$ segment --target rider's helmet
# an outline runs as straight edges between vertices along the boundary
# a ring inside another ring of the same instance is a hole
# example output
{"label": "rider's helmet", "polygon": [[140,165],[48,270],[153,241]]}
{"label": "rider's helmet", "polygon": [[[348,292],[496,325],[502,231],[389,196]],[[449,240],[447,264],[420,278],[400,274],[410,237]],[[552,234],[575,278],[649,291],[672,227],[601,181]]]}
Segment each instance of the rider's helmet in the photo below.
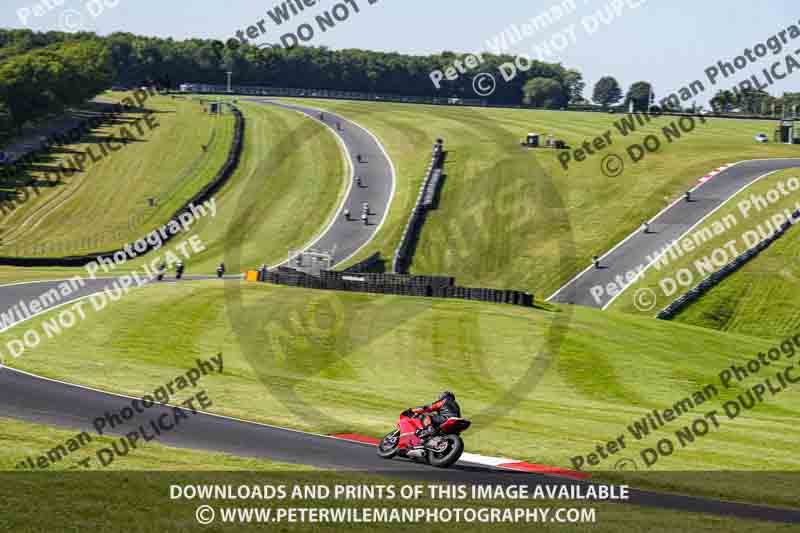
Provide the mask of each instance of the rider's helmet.
{"label": "rider's helmet", "polygon": [[455,400],[455,396],[453,392],[446,390],[447,391],[443,391],[440,395],[439,400]]}

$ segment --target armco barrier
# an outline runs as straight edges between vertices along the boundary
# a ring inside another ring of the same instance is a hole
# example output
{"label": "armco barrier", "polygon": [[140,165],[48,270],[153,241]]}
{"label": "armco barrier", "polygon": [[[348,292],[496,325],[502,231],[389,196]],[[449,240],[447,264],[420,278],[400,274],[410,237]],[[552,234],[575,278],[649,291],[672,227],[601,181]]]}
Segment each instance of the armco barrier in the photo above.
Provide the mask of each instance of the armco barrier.
{"label": "armco barrier", "polygon": [[[697,285],[679,297],[658,313],[657,319],[670,320],[679,313],[728,276],[738,270],[750,260],[755,257],[788,231],[793,224],[787,221],[780,226],[774,233],[740,255],[722,268],[706,277]],[[792,219],[797,220],[800,216],[800,209],[792,214]]]}
{"label": "armco barrier", "polygon": [[416,202],[394,255],[392,267],[393,272],[399,274],[407,273],[413,257],[426,215],[428,210],[432,208],[437,194],[437,188],[441,183],[445,153],[443,149],[443,142],[440,138],[433,146],[430,164],[425,177],[422,182]]}
{"label": "armco barrier", "polygon": [[286,267],[279,267],[261,276],[261,281],[283,285],[313,289],[320,289],[424,297],[453,298],[515,305],[529,307],[533,307],[533,295],[522,291],[481,288],[473,288],[454,286],[455,278],[443,276],[419,276],[389,273],[385,274],[371,273],[360,274],[344,271],[322,271],[318,277]]}
{"label": "armco barrier", "polygon": [[380,253],[376,252],[367,258],[359,262],[344,270],[345,273],[362,273],[368,271],[376,265],[381,262]]}
{"label": "armco barrier", "polygon": [[[226,182],[238,166],[243,146],[245,120],[239,109],[233,108],[233,113],[235,117],[235,124],[234,139],[225,162],[214,178],[171,216],[169,220],[175,220],[180,215],[190,211],[190,205],[198,205],[210,199]],[[117,249],[109,251],[92,253],[84,255],[50,258],[31,257],[27,258],[17,257],[0,257],[0,265],[28,267],[72,267],[83,266],[100,258],[107,258],[125,250]],[[155,247],[147,243],[147,250],[137,255],[142,255],[151,251]],[[164,242],[169,241],[174,235],[167,231],[167,238]]]}
{"label": "armco barrier", "polygon": [[[459,107],[483,107],[513,109],[539,109],[553,111],[553,109],[528,105],[492,102],[488,99],[464,98],[460,96],[425,96],[367,92],[346,91],[333,89],[272,87],[251,85],[245,86],[233,86],[199,83],[189,84],[186,91],[173,92],[177,94],[207,94],[234,95],[258,97],[280,97],[387,102],[405,104],[420,104]],[[690,116],[714,118],[776,121],[781,117],[738,113],[701,112],[665,111],[660,115],[671,116]],[[570,105],[560,111],[589,112],[608,114],[611,110],[602,107],[579,105]],[[627,109],[623,106],[614,108],[614,113],[622,115],[627,114]]]}

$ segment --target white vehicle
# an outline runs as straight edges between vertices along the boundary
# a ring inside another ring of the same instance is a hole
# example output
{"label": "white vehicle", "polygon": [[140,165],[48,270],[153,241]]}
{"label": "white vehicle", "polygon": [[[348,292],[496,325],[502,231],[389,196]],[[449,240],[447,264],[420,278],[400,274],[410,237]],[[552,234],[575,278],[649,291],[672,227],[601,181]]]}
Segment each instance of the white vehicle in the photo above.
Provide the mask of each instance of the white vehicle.
{"label": "white vehicle", "polygon": [[762,143],[768,143],[768,136],[762,133],[755,136],[754,140],[757,142]]}

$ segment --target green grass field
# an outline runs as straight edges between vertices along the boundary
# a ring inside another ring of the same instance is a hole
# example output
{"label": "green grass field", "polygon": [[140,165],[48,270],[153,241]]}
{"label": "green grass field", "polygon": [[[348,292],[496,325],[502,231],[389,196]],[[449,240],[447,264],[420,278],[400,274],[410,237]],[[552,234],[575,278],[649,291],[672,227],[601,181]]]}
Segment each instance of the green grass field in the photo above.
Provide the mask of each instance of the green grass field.
{"label": "green grass field", "polygon": [[[113,249],[139,237],[168,220],[172,213],[210,180],[219,169],[227,156],[233,133],[233,115],[216,116],[204,113],[199,103],[153,96],[144,106],[154,112],[158,126],[151,130],[143,125],[144,134],[140,134],[131,122],[142,115],[134,112],[123,114],[119,124],[101,126],[80,143],[58,148],[44,161],[29,172],[31,178],[47,183],[46,172],[57,168],[60,163],[68,164],[66,157],[92,149],[96,155],[100,153],[98,143],[107,136],[119,133],[121,127],[126,126],[138,139],[94,163],[87,163],[85,170],[64,178],[61,183],[39,188],[39,194],[29,193],[30,199],[2,217],[2,245],[0,255],[53,257]],[[151,197],[156,199],[156,207],[150,207],[148,201]],[[208,146],[207,152],[202,150],[203,144]]]}
{"label": "green grass field", "polygon": [[675,318],[678,322],[691,324],[723,331],[776,339],[796,335],[800,329],[800,314],[797,305],[800,283],[800,238],[797,233],[798,228],[793,228],[769,248],[738,271],[711,290]]}
{"label": "green grass field", "polygon": [[218,212],[216,217],[203,219],[193,228],[209,249],[186,265],[191,272],[211,273],[223,259],[232,271],[257,268],[262,264],[272,265],[286,260],[289,250],[303,247],[322,231],[340,203],[350,176],[340,145],[330,131],[296,112],[269,106],[243,102],[239,104],[247,119],[244,154],[238,170],[216,197]]}
{"label": "green grass field", "polygon": [[[86,321],[6,364],[39,374],[137,396],[201,359],[221,352],[225,359],[225,375],[205,377],[203,385],[220,413],[318,432],[360,432],[378,436],[389,430],[401,409],[427,402],[435,391],[450,387],[457,391],[466,415],[476,423],[466,436],[469,451],[569,467],[573,456],[591,453],[598,444],[628,434],[627,450],[591,469],[611,471],[618,457],[630,457],[639,462],[641,448],[654,446],[659,437],[670,436],[703,414],[742,393],[787,363],[782,363],[725,390],[716,375],[736,361],[746,361],[770,344],[755,338],[617,313],[575,308],[574,314],[465,302],[314,291],[250,284],[202,282],[163,286],[134,293],[100,313],[90,312]],[[787,449],[797,440],[797,390],[789,389],[732,421],[723,420],[720,428],[657,463],[652,470],[732,470],[797,471],[800,463]],[[636,442],[626,427],[653,409],[667,408],[708,384],[716,384],[720,394],[658,431]],[[729,497],[786,504],[785,494],[745,485],[727,488]],[[23,331],[19,329],[0,334],[0,347]],[[47,314],[24,325],[38,328]]]}
{"label": "green grass field", "polygon": [[[475,425],[467,436],[468,450],[569,467],[573,456],[589,454],[599,444],[629,433],[627,426],[651,410],[668,408],[709,383],[719,383],[717,373],[762,351],[779,335],[753,331],[758,319],[775,300],[786,305],[767,322],[788,333],[794,323],[790,291],[782,291],[780,278],[769,272],[755,282],[767,292],[746,310],[730,311],[753,287],[740,283],[734,299],[710,300],[736,318],[719,325],[719,313],[692,308],[672,324],[635,315],[624,297],[608,313],[579,308],[527,309],[465,302],[313,291],[228,282],[163,285],[138,292],[8,364],[46,376],[130,394],[141,394],[198,359],[222,352],[227,375],[208,377],[207,389],[220,413],[318,432],[360,432],[378,436],[389,429],[402,408],[427,402],[438,389],[454,388]],[[715,166],[750,158],[795,155],[795,147],[753,144],[752,132],[765,130],[765,123],[716,120],[612,179],[601,174],[598,157],[563,173],[551,150],[521,151],[517,142],[529,131],[552,133],[574,147],[608,129],[617,117],[600,114],[460,108],[304,100],[304,104],[338,112],[372,130],[386,147],[398,171],[397,194],[384,227],[357,260],[378,250],[390,258],[409,213],[434,139],[444,137],[449,156],[441,205],[427,220],[411,271],[455,275],[459,284],[529,289],[541,299],[581,269],[591,256],[608,249]],[[188,262],[188,273],[210,273],[222,259],[232,271],[282,261],[288,249],[303,246],[325,226],[340,198],[348,175],[338,142],[326,129],[294,112],[241,102],[248,123],[245,152],[239,169],[216,197],[219,213],[195,227],[208,250]],[[765,488],[745,483],[729,486],[706,477],[704,470],[798,471],[800,464],[788,450],[796,440],[797,390],[790,389],[656,463],[654,471],[696,471],[693,479],[639,482],[660,488],[784,505],[796,505],[789,487],[776,481]],[[775,372],[770,368],[646,437],[593,469],[608,472],[622,456],[639,460],[639,452],[680,429]],[[17,281],[65,276],[74,269],[0,269],[0,281]],[[56,314],[50,313],[0,335],[0,350],[27,327],[38,327]],[[796,255],[787,236],[751,265],[777,252],[780,261]],[[164,105],[197,106],[198,102],[164,99]],[[644,131],[651,134],[669,121],[664,119]],[[317,413],[296,407],[304,402],[317,406]],[[781,275],[793,280],[792,268],[781,267]],[[764,179],[753,191],[773,183]],[[728,331],[714,331],[681,321]]]}
{"label": "green grass field", "polygon": [[[710,119],[682,138],[633,166],[628,160],[626,171],[614,179],[603,175],[600,164],[604,154],[617,153],[624,156],[626,146],[670,124],[671,118],[660,119],[624,138],[612,126],[620,115],[530,110],[490,109],[301,99],[296,102],[340,113],[369,129],[382,141],[398,171],[398,189],[389,218],[371,247],[353,261],[379,250],[386,257],[391,257],[417,195],[432,143],[441,136],[449,153],[440,208],[429,214],[411,270],[418,273],[448,273],[467,286],[517,287],[548,295],[586,266],[592,257],[607,250],[695,183],[698,178],[722,164],[753,158],[794,156],[800,153],[796,147],[752,142],[753,134],[773,128],[772,122]],[[562,171],[555,150],[523,151],[518,144],[528,132],[551,133],[574,148],[610,129],[614,130],[614,145],[600,155]]]}
{"label": "green grass field", "polygon": [[[215,217],[202,218],[192,229],[192,233],[197,233],[208,249],[187,263],[187,273],[213,273],[220,261],[225,261],[230,272],[256,268],[264,263],[271,265],[286,259],[289,249],[300,248],[312,240],[327,224],[341,200],[349,175],[340,145],[326,128],[307,119],[298,113],[278,108],[243,102],[239,104],[246,118],[245,149],[239,168],[215,197],[218,212]],[[0,281],[7,282],[59,278],[81,273],[84,269],[0,267]],[[128,234],[130,239],[142,238],[152,227],[142,226]],[[127,268],[138,268],[143,263],[139,260],[127,263]],[[67,235],[62,240],[52,241],[60,246],[72,242]],[[182,106],[190,106],[189,101],[178,100]],[[76,236],[80,234],[77,227],[70,227]]]}

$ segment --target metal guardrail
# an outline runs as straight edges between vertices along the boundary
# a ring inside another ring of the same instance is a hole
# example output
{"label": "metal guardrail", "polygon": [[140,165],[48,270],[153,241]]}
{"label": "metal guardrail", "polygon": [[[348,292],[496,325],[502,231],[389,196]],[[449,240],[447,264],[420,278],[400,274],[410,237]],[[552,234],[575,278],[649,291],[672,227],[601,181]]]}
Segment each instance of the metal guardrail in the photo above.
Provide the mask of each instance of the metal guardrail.
{"label": "metal guardrail", "polygon": [[[731,274],[737,271],[749,261],[758,255],[789,230],[793,223],[786,221],[774,233],[738,256],[719,270],[706,277],[694,287],[679,297],[658,313],[657,319],[670,320]],[[792,216],[793,220],[800,218],[800,210],[796,210]]]}
{"label": "metal guardrail", "polygon": [[425,177],[422,182],[418,196],[393,258],[392,269],[394,273],[403,274],[407,272],[413,258],[417,241],[421,233],[422,228],[428,210],[432,208],[437,192],[436,188],[441,182],[442,170],[444,162],[445,153],[443,149],[443,142],[440,138],[434,145],[429,166]]}

